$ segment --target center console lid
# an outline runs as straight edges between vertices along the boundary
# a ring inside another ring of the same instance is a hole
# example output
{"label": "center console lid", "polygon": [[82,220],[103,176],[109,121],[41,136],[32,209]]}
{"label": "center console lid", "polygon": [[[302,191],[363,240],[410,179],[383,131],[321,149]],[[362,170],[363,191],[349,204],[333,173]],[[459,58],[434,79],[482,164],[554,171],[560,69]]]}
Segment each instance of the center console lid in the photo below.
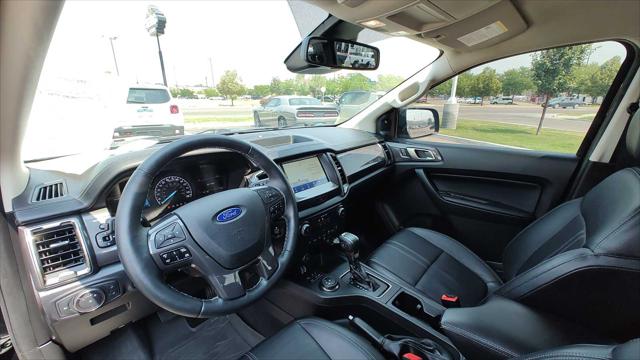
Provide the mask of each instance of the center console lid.
{"label": "center console lid", "polygon": [[498,296],[492,296],[483,304],[475,307],[457,308],[450,308],[445,311],[441,320],[441,327],[448,336],[465,357],[472,359],[505,359],[542,350],[565,345],[580,343],[596,343],[605,344],[609,342],[588,330],[551,315],[545,314],[514,301]]}

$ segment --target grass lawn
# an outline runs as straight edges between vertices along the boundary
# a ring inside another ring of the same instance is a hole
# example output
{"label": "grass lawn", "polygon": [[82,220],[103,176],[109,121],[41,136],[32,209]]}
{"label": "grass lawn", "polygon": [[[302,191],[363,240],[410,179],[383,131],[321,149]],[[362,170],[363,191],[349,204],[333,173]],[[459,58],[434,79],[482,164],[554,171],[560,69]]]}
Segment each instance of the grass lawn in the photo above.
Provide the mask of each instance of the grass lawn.
{"label": "grass lawn", "polygon": [[470,139],[525,148],[535,150],[551,151],[565,153],[575,153],[583,140],[584,134],[577,132],[547,129],[543,128],[538,136],[535,135],[536,129],[533,127],[475,120],[459,119],[455,130],[447,129],[441,129],[439,133]]}
{"label": "grass lawn", "polygon": [[249,116],[245,117],[227,117],[229,118],[223,117],[195,117],[191,118],[186,115],[185,120],[186,123],[197,123],[220,122],[242,122],[253,121],[253,117]]}

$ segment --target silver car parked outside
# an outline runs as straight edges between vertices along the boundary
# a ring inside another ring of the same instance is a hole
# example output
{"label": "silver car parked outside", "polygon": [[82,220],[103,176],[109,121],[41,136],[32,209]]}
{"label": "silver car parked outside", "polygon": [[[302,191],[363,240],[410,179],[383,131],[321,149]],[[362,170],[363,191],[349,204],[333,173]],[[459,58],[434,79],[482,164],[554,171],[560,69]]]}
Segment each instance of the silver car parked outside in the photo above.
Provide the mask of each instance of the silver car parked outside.
{"label": "silver car parked outside", "polygon": [[263,106],[257,107],[253,111],[255,127],[282,127],[300,125],[312,125],[333,124],[338,120],[339,110],[335,104],[324,104],[318,99],[308,96],[275,96],[268,100]]}

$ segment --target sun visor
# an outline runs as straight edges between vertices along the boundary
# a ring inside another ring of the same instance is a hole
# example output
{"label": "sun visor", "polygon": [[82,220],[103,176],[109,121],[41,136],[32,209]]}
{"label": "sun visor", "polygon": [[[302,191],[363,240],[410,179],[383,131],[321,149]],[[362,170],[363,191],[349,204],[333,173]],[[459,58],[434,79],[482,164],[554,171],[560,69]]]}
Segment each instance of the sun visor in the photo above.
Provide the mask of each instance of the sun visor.
{"label": "sun visor", "polygon": [[521,33],[527,29],[527,25],[518,11],[510,1],[502,1],[476,14],[447,26],[419,34],[422,38],[434,40],[446,46],[457,49],[476,49],[491,46],[513,37]]}

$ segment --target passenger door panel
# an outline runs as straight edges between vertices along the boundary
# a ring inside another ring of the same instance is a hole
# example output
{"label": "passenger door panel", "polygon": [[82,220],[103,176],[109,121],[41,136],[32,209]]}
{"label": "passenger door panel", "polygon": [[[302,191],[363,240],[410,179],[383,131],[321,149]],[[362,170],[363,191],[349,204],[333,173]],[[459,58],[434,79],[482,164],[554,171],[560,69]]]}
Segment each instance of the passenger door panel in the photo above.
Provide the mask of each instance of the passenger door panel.
{"label": "passenger door panel", "polygon": [[[383,196],[387,211],[394,219],[398,227],[420,226],[442,232],[463,243],[486,261],[501,262],[502,251],[508,242],[524,227],[559,203],[578,161],[575,155],[543,153],[504,147],[495,147],[440,143],[400,139],[389,144],[396,162],[396,172],[393,185]],[[437,152],[439,158],[421,159],[411,155],[405,150],[409,148]]]}

